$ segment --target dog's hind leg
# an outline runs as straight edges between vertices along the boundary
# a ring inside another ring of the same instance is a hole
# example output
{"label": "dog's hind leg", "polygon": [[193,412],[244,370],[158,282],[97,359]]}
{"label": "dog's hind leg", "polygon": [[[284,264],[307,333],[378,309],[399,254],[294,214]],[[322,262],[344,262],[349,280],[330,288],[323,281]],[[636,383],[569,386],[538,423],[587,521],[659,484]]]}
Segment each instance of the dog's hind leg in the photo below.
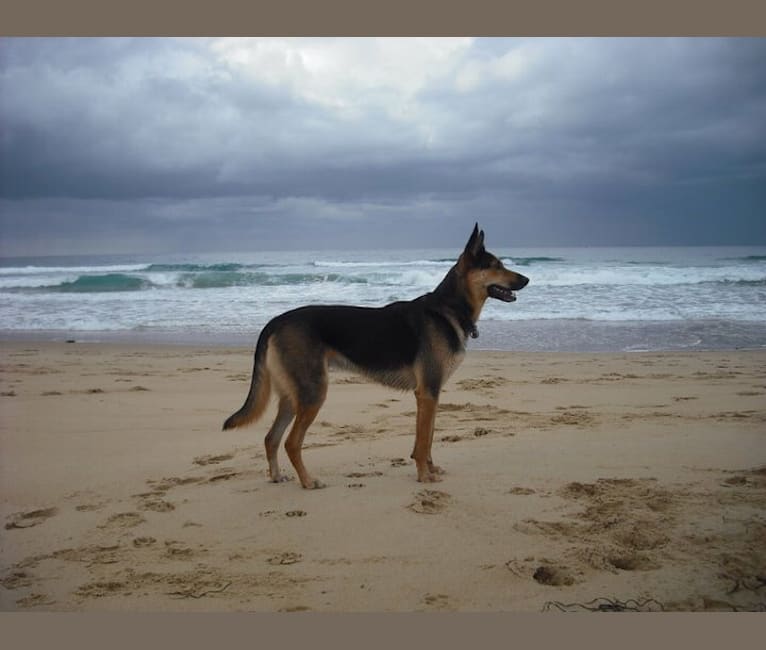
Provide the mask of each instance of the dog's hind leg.
{"label": "dog's hind leg", "polygon": [[[327,353],[319,340],[303,327],[285,327],[278,333],[272,347],[274,355],[271,359],[275,385],[281,397],[279,415],[267,437],[266,443],[273,480],[276,468],[276,447],[289,420],[288,413],[296,415],[284,445],[288,456],[297,473],[302,486],[308,489],[320,488],[325,486],[310,476],[303,463],[301,453],[304,438],[307,430],[315,418],[325,400],[328,386],[328,366]],[[286,422],[282,422],[280,414],[284,415]]]}
{"label": "dog's hind leg", "polygon": [[285,444],[285,448],[289,458],[297,473],[302,486],[307,489],[314,489],[326,487],[323,483],[311,477],[303,464],[301,452],[305,433],[315,418],[321,407],[323,400],[317,404],[310,406],[299,405],[297,411],[296,418]]}
{"label": "dog's hind leg", "polygon": [[281,439],[287,427],[295,415],[295,412],[290,401],[287,397],[281,397],[279,402],[278,413],[272,425],[265,438],[265,445],[269,468],[270,478],[272,482],[281,482],[289,480],[288,477],[280,473],[277,456]]}

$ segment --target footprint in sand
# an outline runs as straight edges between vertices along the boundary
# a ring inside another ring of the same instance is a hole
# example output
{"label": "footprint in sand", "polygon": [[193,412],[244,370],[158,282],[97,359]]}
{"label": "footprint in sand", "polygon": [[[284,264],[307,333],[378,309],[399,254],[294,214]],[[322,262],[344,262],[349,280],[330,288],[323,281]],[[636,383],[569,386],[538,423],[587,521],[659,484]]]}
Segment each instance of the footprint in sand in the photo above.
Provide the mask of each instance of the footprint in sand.
{"label": "footprint in sand", "polygon": [[[524,520],[514,525],[514,529],[527,534],[541,534],[554,539],[564,539],[577,544],[566,553],[575,564],[565,567],[554,561],[541,560],[532,576],[540,585],[565,586],[576,583],[580,567],[615,573],[619,571],[644,571],[660,568],[659,557],[654,551],[664,548],[671,540],[667,533],[672,529],[675,496],[655,484],[656,479],[599,478],[593,483],[570,482],[556,492],[559,496],[585,503],[586,508],[571,519],[551,521]],[[514,488],[510,493],[523,494],[523,488]]]}
{"label": "footprint in sand", "polygon": [[98,598],[113,595],[128,588],[126,583],[118,581],[98,581],[87,583],[80,586],[74,593],[79,597]]}
{"label": "footprint in sand", "polygon": [[207,481],[208,483],[212,483],[220,481],[226,481],[239,476],[242,472],[230,471],[228,472],[222,472],[218,474],[211,476]]}
{"label": "footprint in sand", "polygon": [[175,510],[175,505],[160,498],[144,498],[138,505],[138,510],[158,512],[169,512]]}
{"label": "footprint in sand", "polygon": [[506,378],[498,376],[487,376],[487,377],[475,379],[467,379],[456,382],[458,387],[464,390],[480,390],[497,388],[508,383]]}
{"label": "footprint in sand", "polygon": [[138,513],[134,512],[127,512],[123,513],[119,513],[112,516],[103,524],[98,528],[131,528],[145,522],[144,517]]}
{"label": "footprint in sand", "polygon": [[96,511],[101,509],[105,507],[106,503],[97,503],[93,504],[81,504],[76,506],[75,509],[79,512],[87,512]]}
{"label": "footprint in sand", "polygon": [[725,479],[720,483],[724,487],[740,487],[757,488],[761,489],[766,488],[766,466],[760,466],[752,469],[738,471],[735,475]]}
{"label": "footprint in sand", "polygon": [[535,494],[535,490],[530,488],[522,487],[518,486],[509,490],[508,494],[517,495],[521,495],[525,496],[528,495]]}
{"label": "footprint in sand", "polygon": [[354,425],[341,425],[335,428],[339,429],[336,432],[329,434],[335,437],[341,437],[347,440],[356,440],[360,436],[364,435],[366,431],[363,427]]}
{"label": "footprint in sand", "polygon": [[14,570],[0,580],[0,583],[5,589],[12,590],[31,586],[33,581],[33,576],[25,571],[18,570]]}
{"label": "footprint in sand", "polygon": [[268,558],[267,562],[272,565],[288,565],[297,563],[302,560],[302,555],[298,553],[292,552],[284,552],[278,555]]}
{"label": "footprint in sand", "polygon": [[213,464],[217,464],[224,461],[229,460],[233,458],[234,454],[230,453],[225,454],[215,455],[210,455],[202,456],[194,458],[193,463],[202,466]]}
{"label": "footprint in sand", "polygon": [[660,564],[643,554],[635,552],[631,552],[627,551],[616,555],[611,555],[607,558],[607,562],[616,569],[626,571],[646,571],[660,568]]}
{"label": "footprint in sand", "polygon": [[188,558],[196,554],[195,553],[194,549],[183,544],[182,542],[170,540],[165,542],[165,557],[175,559],[181,559]]}
{"label": "footprint in sand", "polygon": [[444,510],[451,500],[451,496],[447,493],[436,490],[430,490],[426,489],[421,491],[416,494],[414,502],[407,506],[411,510],[417,513],[424,514],[436,514]]}
{"label": "footprint in sand", "polygon": [[161,493],[176,487],[203,482],[205,478],[189,477],[185,478],[177,477],[172,477],[159,480],[148,480],[147,484],[151,486],[155,493]]}
{"label": "footprint in sand", "polygon": [[533,570],[529,563],[534,562],[534,557],[528,557],[521,560],[515,558],[506,562],[504,566],[512,573],[519,578],[527,579],[532,576]]}
{"label": "footprint in sand", "polygon": [[592,415],[586,412],[578,411],[566,410],[561,413],[553,416],[550,418],[550,422],[555,425],[587,426],[593,423],[595,419]]}
{"label": "footprint in sand", "polygon": [[575,583],[573,576],[565,569],[552,564],[543,564],[536,569],[532,577],[536,581],[541,584],[551,586],[569,586]]}
{"label": "footprint in sand", "polygon": [[349,478],[355,478],[374,477],[383,476],[383,473],[379,471],[373,471],[369,472],[352,472],[344,475]]}
{"label": "footprint in sand", "polygon": [[45,559],[52,558],[69,562],[83,563],[88,567],[96,565],[116,564],[120,561],[122,554],[121,548],[119,544],[112,545],[98,545],[84,546],[76,548],[68,548],[57,550],[47,556],[41,556],[36,559]]}
{"label": "footprint in sand", "polygon": [[27,608],[39,606],[53,605],[55,601],[45,594],[33,593],[25,597],[17,600],[16,603],[19,607]]}
{"label": "footprint in sand", "polygon": [[423,601],[427,606],[439,609],[447,608],[450,606],[449,601],[449,596],[444,594],[426,594],[423,599]]}
{"label": "footprint in sand", "polygon": [[54,507],[51,508],[41,509],[23,513],[17,513],[9,517],[10,521],[5,526],[5,530],[27,528],[36,526],[41,524],[58,513],[58,509]]}

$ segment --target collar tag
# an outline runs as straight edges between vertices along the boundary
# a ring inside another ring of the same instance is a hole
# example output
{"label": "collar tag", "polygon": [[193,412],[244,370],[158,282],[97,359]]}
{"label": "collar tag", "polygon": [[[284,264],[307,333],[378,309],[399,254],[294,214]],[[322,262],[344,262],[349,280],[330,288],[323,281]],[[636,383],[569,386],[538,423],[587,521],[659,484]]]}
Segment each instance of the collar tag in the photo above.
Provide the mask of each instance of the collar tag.
{"label": "collar tag", "polygon": [[479,334],[478,330],[475,325],[474,325],[470,331],[470,336],[475,339],[478,338]]}

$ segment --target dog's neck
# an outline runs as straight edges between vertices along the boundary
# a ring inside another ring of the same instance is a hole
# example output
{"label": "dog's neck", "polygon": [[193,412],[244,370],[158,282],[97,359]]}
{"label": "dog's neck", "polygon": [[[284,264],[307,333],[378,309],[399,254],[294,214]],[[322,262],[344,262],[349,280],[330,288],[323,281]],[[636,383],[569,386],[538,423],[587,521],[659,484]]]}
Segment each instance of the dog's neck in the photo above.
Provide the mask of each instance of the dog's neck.
{"label": "dog's neck", "polygon": [[463,338],[467,340],[468,337],[476,339],[479,335],[478,329],[476,323],[468,316],[453,308],[448,303],[448,307],[452,313],[455,322],[463,332]]}
{"label": "dog's neck", "polygon": [[432,293],[453,315],[457,323],[463,332],[465,338],[477,338],[479,334],[476,324],[478,319],[478,314],[474,314],[471,305],[460,290],[459,284],[461,280],[455,267],[452,268]]}

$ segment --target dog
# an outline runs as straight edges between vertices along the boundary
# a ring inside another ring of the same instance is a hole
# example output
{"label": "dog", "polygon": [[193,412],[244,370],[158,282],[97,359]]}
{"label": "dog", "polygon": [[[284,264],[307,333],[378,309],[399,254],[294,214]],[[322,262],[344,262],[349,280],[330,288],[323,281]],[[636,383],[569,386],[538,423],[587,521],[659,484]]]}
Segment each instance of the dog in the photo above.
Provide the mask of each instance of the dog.
{"label": "dog", "polygon": [[256,421],[266,409],[272,388],[278,397],[278,413],[264,440],[271,482],[290,480],[279,469],[277,454],[281,439],[291,421],[292,427],[285,443],[285,449],[304,489],[326,487],[309,474],[303,462],[301,452],[305,434],[317,415],[326,397],[328,386],[328,367],[337,366],[352,370],[394,389],[414,391],[417,407],[415,444],[411,457],[415,461],[418,481],[426,483],[440,481],[443,470],[432,462],[431,451],[436,410],[442,386],[462,361],[468,337],[478,337],[476,324],[486,300],[491,297],[508,303],[516,300],[514,293],[528,285],[528,278],[504,267],[501,261],[484,248],[484,234],[477,223],[459,259],[434,290],[409,301],[399,301],[380,307],[364,307],[340,305],[309,305],[290,310],[272,319],[261,331],[255,349],[251,386],[244,405],[224,422],[223,430],[240,427]]}

